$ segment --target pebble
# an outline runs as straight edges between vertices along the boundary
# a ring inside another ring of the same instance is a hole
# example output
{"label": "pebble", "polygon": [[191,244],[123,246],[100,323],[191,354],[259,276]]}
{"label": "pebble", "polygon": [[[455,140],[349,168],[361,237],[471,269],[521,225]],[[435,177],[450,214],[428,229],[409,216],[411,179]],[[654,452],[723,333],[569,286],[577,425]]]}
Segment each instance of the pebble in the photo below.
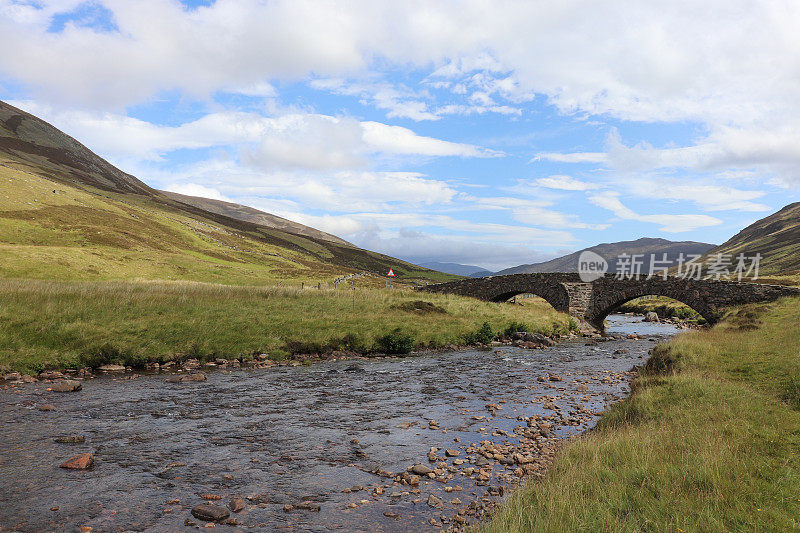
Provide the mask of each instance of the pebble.
{"label": "pebble", "polygon": [[191,511],[192,516],[200,520],[211,522],[216,522],[224,520],[230,516],[228,509],[222,506],[208,503],[204,503],[196,506]]}
{"label": "pebble", "polygon": [[61,464],[60,468],[79,470],[87,470],[92,468],[94,464],[94,459],[92,453],[85,453],[73,457]]}
{"label": "pebble", "polygon": [[429,497],[427,501],[427,505],[432,508],[442,508],[443,506],[442,501],[434,495],[432,493]]}
{"label": "pebble", "polygon": [[425,466],[421,464],[416,464],[409,468],[409,471],[421,476],[424,476],[434,472],[432,469]]}
{"label": "pebble", "polygon": [[245,501],[240,497],[236,496],[231,499],[228,505],[229,509],[233,512],[238,513],[245,509]]}

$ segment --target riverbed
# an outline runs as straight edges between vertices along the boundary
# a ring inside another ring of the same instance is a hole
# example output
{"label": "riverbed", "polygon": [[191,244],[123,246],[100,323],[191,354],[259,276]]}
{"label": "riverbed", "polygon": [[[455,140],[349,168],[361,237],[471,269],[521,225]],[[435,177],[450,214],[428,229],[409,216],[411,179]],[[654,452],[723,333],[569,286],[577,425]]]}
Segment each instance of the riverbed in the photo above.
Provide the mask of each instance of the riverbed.
{"label": "riverbed", "polygon": [[[564,439],[592,427],[605,407],[627,395],[632,366],[642,364],[654,344],[677,332],[672,325],[641,323],[641,317],[611,316],[608,333],[623,337],[604,340],[576,337],[548,349],[531,350],[509,347],[430,354],[407,358],[327,362],[301,367],[210,371],[204,383],[165,383],[166,374],[141,375],[133,379],[108,376],[84,381],[82,391],[71,393],[48,392],[46,382],[24,385],[0,393],[0,531],[79,531],[82,526],[98,531],[179,531],[207,525],[191,515],[191,508],[208,500],[224,506],[235,496],[244,499],[244,511],[231,514],[239,526],[217,525],[225,530],[304,531],[387,531],[434,530],[471,522],[523,479],[520,474],[538,475]],[[63,461],[84,451],[94,453],[95,465],[90,471],[75,471],[58,468]],[[85,436],[82,444],[58,444],[53,439],[67,435]],[[415,464],[434,472],[400,476]],[[38,410],[43,402],[56,407],[51,411]],[[639,339],[623,338],[635,332]]]}

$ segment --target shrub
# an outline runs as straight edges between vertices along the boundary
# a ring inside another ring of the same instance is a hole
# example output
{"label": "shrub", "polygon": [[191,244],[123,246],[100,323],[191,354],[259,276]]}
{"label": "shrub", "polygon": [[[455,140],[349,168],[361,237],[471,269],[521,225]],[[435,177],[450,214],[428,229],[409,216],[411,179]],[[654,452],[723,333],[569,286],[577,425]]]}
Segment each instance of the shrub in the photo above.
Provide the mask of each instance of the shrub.
{"label": "shrub", "polygon": [[513,321],[503,330],[502,335],[506,337],[511,337],[514,333],[519,332],[529,332],[528,326],[520,322]]}
{"label": "shrub", "polygon": [[378,351],[389,354],[408,354],[414,349],[414,338],[411,334],[404,333],[398,328],[383,336],[376,339],[376,346]]}
{"label": "shrub", "polygon": [[96,348],[80,354],[79,359],[80,365],[84,367],[95,368],[108,364],[125,364],[125,361],[133,357],[132,352],[128,349],[122,350],[108,342]]}
{"label": "shrub", "polygon": [[475,332],[467,334],[465,339],[468,344],[488,344],[494,340],[495,335],[490,324],[488,322],[484,322],[482,326]]}
{"label": "shrub", "polygon": [[655,346],[650,352],[650,357],[642,368],[641,373],[647,376],[655,376],[671,374],[677,370],[677,365],[680,354],[675,354],[669,345],[664,344]]}

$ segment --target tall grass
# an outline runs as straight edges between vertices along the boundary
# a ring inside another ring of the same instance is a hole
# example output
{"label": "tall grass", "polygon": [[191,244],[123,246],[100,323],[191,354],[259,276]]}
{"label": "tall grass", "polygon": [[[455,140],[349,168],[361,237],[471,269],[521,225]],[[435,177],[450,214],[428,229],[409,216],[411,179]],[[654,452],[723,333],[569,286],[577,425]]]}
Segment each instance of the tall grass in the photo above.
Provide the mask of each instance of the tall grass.
{"label": "tall grass", "polygon": [[[568,331],[568,318],[540,301],[522,305],[488,303],[450,295],[421,294],[410,290],[369,288],[315,289],[233,286],[191,282],[53,282],[22,280],[0,280],[0,368],[32,371],[47,367],[72,367],[114,360],[132,364],[186,357],[240,357],[263,352],[275,358],[291,357],[293,353],[322,352],[334,349],[368,352],[378,348],[375,341],[396,330],[413,338],[415,348],[431,348],[464,343],[464,339],[487,322],[497,331],[514,322],[524,323],[532,330],[548,334]],[[414,313],[415,305],[401,305],[418,300],[428,301],[446,312]]]}
{"label": "tall grass", "polygon": [[800,417],[797,385],[800,381],[800,301],[793,299],[767,306],[751,307],[730,315],[725,322],[709,331],[683,334],[654,352],[654,360],[635,384],[632,397],[616,405],[602,418],[597,430],[567,445],[542,483],[528,485],[515,493],[485,530],[496,531],[781,531],[800,529]]}

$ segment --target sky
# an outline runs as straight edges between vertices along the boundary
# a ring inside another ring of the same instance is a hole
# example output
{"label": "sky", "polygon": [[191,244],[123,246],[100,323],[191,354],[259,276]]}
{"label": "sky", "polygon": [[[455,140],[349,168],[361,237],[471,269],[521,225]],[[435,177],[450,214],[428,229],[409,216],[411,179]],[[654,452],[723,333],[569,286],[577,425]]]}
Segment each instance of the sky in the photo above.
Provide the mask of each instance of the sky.
{"label": "sky", "polygon": [[55,125],[116,165],[156,188],[241,203],[336,234],[360,246],[416,262],[458,262],[495,270],[545,260],[598,243],[650,237],[720,243],[753,222],[800,198],[800,3],[793,1],[614,1],[356,1],[0,0],[0,98]]}

